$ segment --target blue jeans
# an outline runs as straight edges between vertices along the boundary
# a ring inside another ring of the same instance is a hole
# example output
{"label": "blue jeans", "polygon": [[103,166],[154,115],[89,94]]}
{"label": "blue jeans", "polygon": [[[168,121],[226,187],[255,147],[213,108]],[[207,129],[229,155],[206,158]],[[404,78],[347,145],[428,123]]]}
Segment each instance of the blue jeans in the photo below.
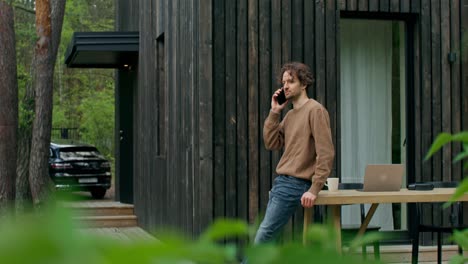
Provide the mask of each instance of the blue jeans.
{"label": "blue jeans", "polygon": [[272,241],[286,224],[301,203],[300,200],[303,194],[312,186],[310,181],[290,176],[280,175],[274,181],[272,191],[271,189],[269,200],[264,218],[256,234],[254,244],[266,243]]}

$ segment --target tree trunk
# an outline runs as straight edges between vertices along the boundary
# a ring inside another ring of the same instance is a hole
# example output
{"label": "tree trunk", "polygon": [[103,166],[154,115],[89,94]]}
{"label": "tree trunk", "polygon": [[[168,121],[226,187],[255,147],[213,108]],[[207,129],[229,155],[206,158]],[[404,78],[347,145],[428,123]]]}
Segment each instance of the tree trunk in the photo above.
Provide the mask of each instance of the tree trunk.
{"label": "tree trunk", "polygon": [[35,110],[35,115],[33,123],[29,170],[29,177],[33,202],[35,206],[39,206],[49,198],[52,188],[52,182],[48,173],[48,166],[49,148],[51,136],[52,120],[53,79],[54,67],[57,55],[63,21],[65,6],[65,0],[36,0],[36,31],[38,38],[35,51],[36,65]]}
{"label": "tree trunk", "polygon": [[18,93],[17,82],[16,59],[15,42],[14,19],[12,6],[3,1],[0,1],[0,96],[0,187],[0,214],[4,214],[9,207],[12,206],[15,198],[16,143],[18,116]]}
{"label": "tree trunk", "polygon": [[[22,101],[21,106],[22,111],[19,114],[18,138],[17,143],[18,148],[17,152],[16,173],[16,213],[23,213],[32,208],[32,201],[29,180],[29,165],[31,144],[32,128],[32,124],[34,116],[34,95],[35,61],[33,56],[30,67],[30,71],[31,81],[25,86],[25,94],[20,100]],[[16,1],[15,9],[27,12],[35,15],[33,0],[25,2],[23,1],[20,6]]]}
{"label": "tree trunk", "polygon": [[16,212],[24,212],[32,207],[32,200],[29,179],[29,166],[31,145],[32,129],[32,123],[34,115],[34,92],[35,60],[33,59],[31,66],[31,76],[33,76],[31,83],[27,84],[24,96],[22,100],[22,105],[23,109],[21,118],[22,122],[19,122],[18,135],[18,144],[16,173],[17,177],[16,182]]}

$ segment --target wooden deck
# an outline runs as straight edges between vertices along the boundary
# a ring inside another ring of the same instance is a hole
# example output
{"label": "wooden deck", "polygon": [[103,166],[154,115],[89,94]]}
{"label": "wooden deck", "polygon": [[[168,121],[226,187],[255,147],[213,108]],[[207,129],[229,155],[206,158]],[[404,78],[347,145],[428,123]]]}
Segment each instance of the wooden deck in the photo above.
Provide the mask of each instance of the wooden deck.
{"label": "wooden deck", "polygon": [[108,227],[106,228],[86,228],[79,230],[85,234],[95,235],[117,240],[126,243],[131,243],[137,241],[159,241],[155,237],[151,235],[144,230],[138,227]]}
{"label": "wooden deck", "polygon": [[[411,245],[399,245],[395,246],[380,246],[381,254],[381,260],[386,263],[411,263],[411,252],[412,248]],[[437,263],[437,246],[419,246],[419,254],[418,263],[422,263],[426,264]],[[454,245],[447,246],[443,246],[442,263],[447,263],[454,255],[458,254],[458,247]],[[369,246],[367,250],[369,259],[373,259],[373,248]],[[464,256],[468,256],[466,252]]]}

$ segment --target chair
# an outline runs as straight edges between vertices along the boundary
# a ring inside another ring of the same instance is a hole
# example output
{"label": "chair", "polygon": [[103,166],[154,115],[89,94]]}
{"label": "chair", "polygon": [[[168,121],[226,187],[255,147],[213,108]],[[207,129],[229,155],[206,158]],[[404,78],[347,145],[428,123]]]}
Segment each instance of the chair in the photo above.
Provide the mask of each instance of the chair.
{"label": "chair", "polygon": [[[415,229],[414,236],[412,240],[412,263],[418,263],[419,243],[419,237],[420,233],[427,232],[432,232],[436,233],[437,241],[437,263],[441,263],[442,259],[442,233],[452,234],[454,230],[460,230],[468,228],[468,225],[463,225],[463,206],[461,202],[457,202],[450,207],[450,211],[449,224],[443,224],[439,225],[433,224],[425,224],[421,215],[421,204],[416,204],[416,215],[417,223]],[[425,182],[432,184],[436,188],[453,188],[457,187],[458,183],[456,182]],[[459,245],[459,253],[462,254],[462,249]],[[443,214],[448,214],[445,210],[449,210],[445,208]],[[436,204],[441,204],[439,203],[433,203]]]}
{"label": "chair", "polygon": [[[360,229],[360,225],[342,225],[342,235],[345,239],[345,237],[354,238]],[[363,183],[339,183],[339,189],[344,190],[349,189],[347,190],[354,189],[363,189]],[[380,245],[379,241],[373,242],[374,252],[374,257],[376,260],[380,260]],[[366,215],[365,208],[364,204],[360,204],[360,216],[361,224],[363,223]],[[379,231],[381,227],[377,226],[368,225],[366,231],[366,232],[375,231]],[[362,250],[363,258],[367,260],[367,245],[363,245]],[[349,241],[344,241],[345,243]]]}

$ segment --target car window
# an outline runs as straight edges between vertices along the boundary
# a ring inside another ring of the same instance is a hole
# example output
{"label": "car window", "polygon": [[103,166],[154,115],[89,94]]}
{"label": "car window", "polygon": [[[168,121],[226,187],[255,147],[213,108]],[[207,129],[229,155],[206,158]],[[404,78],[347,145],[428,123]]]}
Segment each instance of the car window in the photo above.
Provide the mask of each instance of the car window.
{"label": "car window", "polygon": [[91,150],[93,149],[84,150],[72,149],[70,150],[64,149],[60,151],[60,158],[64,160],[89,159],[98,158],[100,159],[105,158],[96,150]]}

